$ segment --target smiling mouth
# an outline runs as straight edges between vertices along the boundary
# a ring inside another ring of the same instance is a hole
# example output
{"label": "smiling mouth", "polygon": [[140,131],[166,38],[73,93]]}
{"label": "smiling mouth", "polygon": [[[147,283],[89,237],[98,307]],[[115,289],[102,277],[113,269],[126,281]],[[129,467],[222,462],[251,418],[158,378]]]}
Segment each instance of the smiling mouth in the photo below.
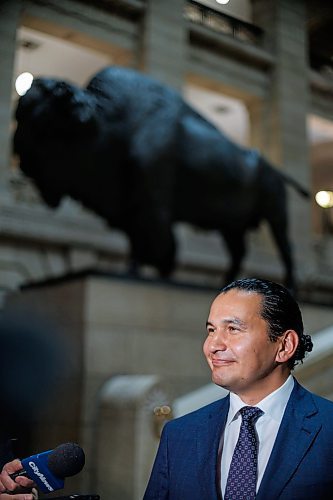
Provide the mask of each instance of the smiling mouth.
{"label": "smiling mouth", "polygon": [[211,358],[211,363],[212,361],[213,366],[227,366],[235,362],[234,361],[234,360],[229,359],[225,359]]}

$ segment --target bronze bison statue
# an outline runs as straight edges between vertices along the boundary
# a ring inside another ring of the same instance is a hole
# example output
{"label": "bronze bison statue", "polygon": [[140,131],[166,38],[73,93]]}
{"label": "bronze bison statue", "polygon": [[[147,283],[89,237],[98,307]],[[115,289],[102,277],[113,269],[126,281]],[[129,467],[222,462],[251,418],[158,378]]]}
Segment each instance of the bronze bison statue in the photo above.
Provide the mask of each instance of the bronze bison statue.
{"label": "bronze bison statue", "polygon": [[179,220],[207,230],[219,230],[232,259],[224,280],[230,281],[237,275],[246,252],[246,233],[265,219],[268,223],[285,267],[285,284],[290,288],[294,287],[293,259],[288,234],[286,183],[291,183],[300,193],[307,194],[295,181],[273,167],[256,150],[244,148],[234,143],[186,103],[177,92],[155,80],[136,71],[120,67],[108,67],[94,76],[85,89],[66,82],[45,78],[36,79],[27,93],[19,99],[16,114],[17,126],[14,137],[14,150],[19,156],[21,170],[34,181],[42,197],[50,207],[57,207],[64,196],[72,197],[105,219],[110,226],[124,231],[130,241],[132,270],[143,264],[153,265],[164,278],[174,270],[176,258],[176,246],[172,225]]}

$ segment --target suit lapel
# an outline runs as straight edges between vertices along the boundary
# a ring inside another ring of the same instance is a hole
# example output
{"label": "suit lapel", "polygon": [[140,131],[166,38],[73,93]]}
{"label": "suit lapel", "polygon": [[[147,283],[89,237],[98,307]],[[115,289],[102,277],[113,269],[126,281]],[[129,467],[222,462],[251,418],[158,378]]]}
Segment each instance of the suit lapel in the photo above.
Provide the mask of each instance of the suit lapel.
{"label": "suit lapel", "polygon": [[221,404],[218,410],[209,414],[198,430],[197,435],[197,450],[198,476],[202,491],[202,498],[213,500],[220,498],[217,485],[218,450],[219,450],[220,439],[225,425],[229,408],[229,395],[221,400]]}
{"label": "suit lapel", "polygon": [[271,498],[277,498],[294,473],[308,449],[320,430],[321,424],[318,418],[316,406],[310,393],[301,387],[295,379],[295,385],[286,408],[276,440],[261,483],[257,496],[257,500],[267,500],[267,494]]}

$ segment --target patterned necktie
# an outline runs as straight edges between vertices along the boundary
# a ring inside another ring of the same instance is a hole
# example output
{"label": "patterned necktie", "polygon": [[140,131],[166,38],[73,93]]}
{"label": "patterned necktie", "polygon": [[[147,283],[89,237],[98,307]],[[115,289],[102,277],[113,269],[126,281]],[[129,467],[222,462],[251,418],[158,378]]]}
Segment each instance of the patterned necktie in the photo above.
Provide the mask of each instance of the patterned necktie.
{"label": "patterned necktie", "polygon": [[234,451],[230,467],[225,491],[224,500],[247,500],[254,499],[256,495],[257,465],[258,445],[255,430],[255,422],[264,412],[257,407],[245,406],[240,411],[242,419],[238,440],[236,445]]}

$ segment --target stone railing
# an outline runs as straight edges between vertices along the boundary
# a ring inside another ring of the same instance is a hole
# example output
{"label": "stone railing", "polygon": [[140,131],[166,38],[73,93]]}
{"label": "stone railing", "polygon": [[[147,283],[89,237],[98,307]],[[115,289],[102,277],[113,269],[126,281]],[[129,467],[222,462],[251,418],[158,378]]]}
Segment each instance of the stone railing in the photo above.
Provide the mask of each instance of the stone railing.
{"label": "stone railing", "polygon": [[229,35],[236,39],[257,45],[261,45],[263,30],[255,25],[251,24],[215,10],[209,7],[203,5],[193,0],[187,0],[185,8],[185,18],[192,22],[206,27],[215,31]]}

